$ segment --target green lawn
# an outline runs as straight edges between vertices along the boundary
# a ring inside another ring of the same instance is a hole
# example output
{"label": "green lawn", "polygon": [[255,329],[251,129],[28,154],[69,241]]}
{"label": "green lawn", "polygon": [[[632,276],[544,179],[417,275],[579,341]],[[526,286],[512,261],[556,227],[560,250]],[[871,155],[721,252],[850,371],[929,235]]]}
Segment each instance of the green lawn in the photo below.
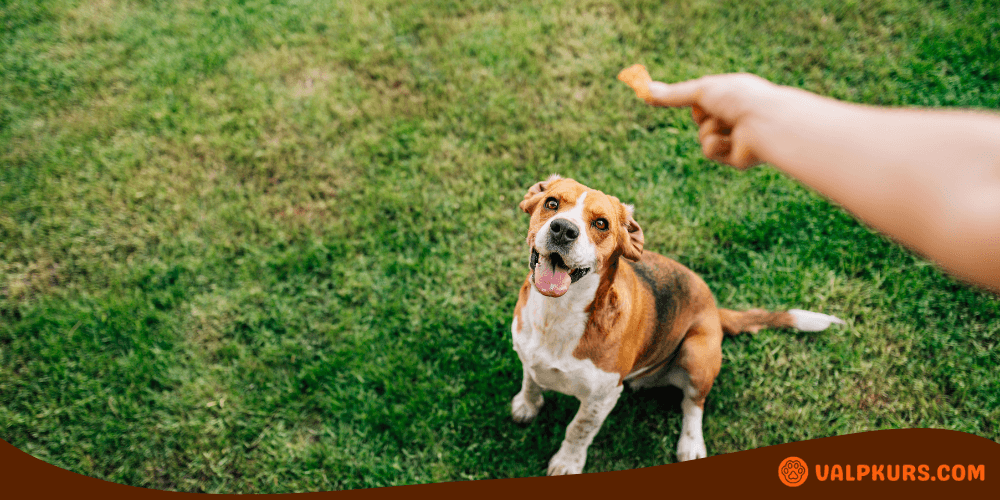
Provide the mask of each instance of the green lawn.
{"label": "green lawn", "polygon": [[[510,345],[509,321],[529,256],[523,242],[528,220],[516,207],[527,187],[556,171],[633,203],[649,249],[673,257],[701,274],[725,307],[805,308],[838,315],[849,325],[813,335],[768,331],[724,342],[724,365],[706,406],[705,437],[710,455],[876,429],[925,427],[953,429],[1000,441],[1000,299],[954,281],[768,166],[743,173],[703,160],[688,112],[648,108],[614,77],[624,66],[644,62],[658,81],[740,70],[852,102],[1000,109],[1000,4],[996,1],[563,1],[504,3],[452,0],[430,2],[295,0],[133,1],[3,0],[0,4],[0,438],[58,467],[111,481],[158,489],[216,492],[299,492],[543,474],[578,404],[573,398],[552,394],[539,419],[525,429],[510,422],[509,402],[520,386],[520,365]],[[658,389],[625,394],[590,448],[586,472],[618,470],[673,462],[681,418],[678,390]]]}

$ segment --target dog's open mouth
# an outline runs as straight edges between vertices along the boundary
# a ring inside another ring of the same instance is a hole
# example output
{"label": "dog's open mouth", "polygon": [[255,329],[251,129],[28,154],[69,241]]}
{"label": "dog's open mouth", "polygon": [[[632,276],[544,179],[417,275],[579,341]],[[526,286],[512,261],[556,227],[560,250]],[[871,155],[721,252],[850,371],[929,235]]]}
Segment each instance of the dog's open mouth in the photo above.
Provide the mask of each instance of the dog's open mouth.
{"label": "dog's open mouth", "polygon": [[553,252],[546,256],[542,256],[533,247],[530,259],[530,266],[533,272],[534,283],[539,292],[546,296],[555,297],[561,296],[567,292],[570,285],[585,276],[590,270],[589,268],[580,268],[572,269],[568,268],[560,254]]}

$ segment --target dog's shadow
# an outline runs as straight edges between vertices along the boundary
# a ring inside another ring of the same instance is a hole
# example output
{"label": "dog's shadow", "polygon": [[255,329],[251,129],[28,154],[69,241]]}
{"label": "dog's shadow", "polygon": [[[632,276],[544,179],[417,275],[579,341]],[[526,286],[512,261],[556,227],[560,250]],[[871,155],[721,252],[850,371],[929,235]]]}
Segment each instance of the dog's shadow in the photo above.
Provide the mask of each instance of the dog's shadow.
{"label": "dog's shadow", "polygon": [[[609,417],[614,416],[619,425],[629,425],[633,427],[647,428],[655,435],[665,433],[672,436],[680,431],[680,422],[683,416],[681,406],[683,395],[681,389],[671,386],[661,386],[634,390],[626,388],[616,406],[617,414],[614,410]],[[670,426],[676,426],[675,430]]]}
{"label": "dog's shadow", "polygon": [[644,418],[654,416],[660,416],[666,413],[674,413],[681,414],[681,402],[683,398],[683,392],[679,388],[671,386],[662,386],[635,390],[627,387],[620,398],[617,406],[630,406],[634,408],[636,418]]}

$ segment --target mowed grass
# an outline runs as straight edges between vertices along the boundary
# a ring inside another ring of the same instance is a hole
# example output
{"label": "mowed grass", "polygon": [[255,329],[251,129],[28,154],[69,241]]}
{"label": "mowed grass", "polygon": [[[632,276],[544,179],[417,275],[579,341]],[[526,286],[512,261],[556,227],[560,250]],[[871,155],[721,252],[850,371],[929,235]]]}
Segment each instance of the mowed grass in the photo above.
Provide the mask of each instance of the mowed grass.
{"label": "mowed grass", "polygon": [[[801,440],[880,429],[926,427],[953,429],[1000,441],[1000,300],[957,282],[768,166],[740,173],[703,159],[688,112],[648,108],[614,77],[620,68],[641,61],[663,82],[739,70],[856,103],[1000,108],[1000,9],[995,1],[556,1],[541,3],[264,0],[190,2],[9,0],[0,11],[0,438],[58,467],[115,482],[158,489],[213,492],[296,492],[542,475],[578,405],[575,399],[552,393],[538,421],[523,429],[509,419],[509,401],[519,388],[521,372],[508,332],[517,289],[527,272],[526,217],[516,206],[529,185],[557,172],[636,204],[649,249],[673,257],[703,275],[724,307],[806,308],[841,316],[849,325],[814,334],[766,331],[725,341],[723,368],[706,406],[705,439],[712,455]],[[590,447],[586,472],[617,470],[672,463],[680,427],[679,392],[667,388],[625,394]]]}

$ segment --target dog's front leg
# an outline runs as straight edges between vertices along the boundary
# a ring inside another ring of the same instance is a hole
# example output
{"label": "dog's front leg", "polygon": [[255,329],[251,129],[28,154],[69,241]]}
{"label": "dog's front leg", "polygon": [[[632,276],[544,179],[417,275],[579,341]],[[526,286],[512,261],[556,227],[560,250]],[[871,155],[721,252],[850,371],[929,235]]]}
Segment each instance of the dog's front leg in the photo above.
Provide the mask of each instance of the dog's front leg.
{"label": "dog's front leg", "polygon": [[533,379],[527,369],[523,369],[522,390],[512,399],[512,416],[514,421],[519,424],[526,424],[532,421],[538,414],[539,410],[544,402],[541,388]]}
{"label": "dog's front leg", "polygon": [[593,395],[581,399],[581,406],[573,420],[567,428],[566,436],[559,450],[549,462],[548,475],[562,475],[582,473],[586,460],[587,450],[608,415],[614,407],[624,387],[619,385],[606,393]]}

